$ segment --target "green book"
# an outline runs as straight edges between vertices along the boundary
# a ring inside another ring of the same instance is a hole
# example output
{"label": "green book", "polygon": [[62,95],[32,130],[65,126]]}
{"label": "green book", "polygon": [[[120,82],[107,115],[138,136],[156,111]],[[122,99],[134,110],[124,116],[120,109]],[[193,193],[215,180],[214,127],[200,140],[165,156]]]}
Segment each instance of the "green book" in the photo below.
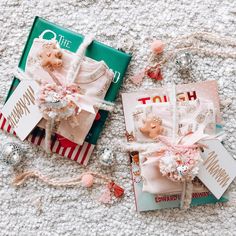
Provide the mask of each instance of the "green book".
{"label": "green book", "polygon": [[[94,40],[88,48],[87,47],[86,56],[98,61],[103,60],[107,65],[114,73],[114,78],[110,87],[106,95],[105,100],[110,101],[114,101],[116,97],[123,80],[126,71],[129,63],[131,59],[131,55],[119,50],[115,49],[104,44]],[[56,39],[59,43],[61,48],[63,48],[72,52],[76,52],[83,40],[84,36],[64,28],[39,17],[35,17],[34,22],[29,35],[20,60],[18,67],[23,70],[25,70],[26,63],[28,55],[34,39],[39,37],[42,32],[46,30],[50,31],[44,35],[44,39],[51,39],[53,35],[49,32],[52,31],[56,34]],[[101,132],[106,119],[108,115],[108,111],[103,111],[99,110],[99,119],[95,120],[87,136],[85,141],[91,145],[95,145],[99,137],[100,132]],[[17,78],[14,78],[6,99],[7,100],[11,95],[14,90],[20,82]],[[37,133],[37,129],[32,132]]]}

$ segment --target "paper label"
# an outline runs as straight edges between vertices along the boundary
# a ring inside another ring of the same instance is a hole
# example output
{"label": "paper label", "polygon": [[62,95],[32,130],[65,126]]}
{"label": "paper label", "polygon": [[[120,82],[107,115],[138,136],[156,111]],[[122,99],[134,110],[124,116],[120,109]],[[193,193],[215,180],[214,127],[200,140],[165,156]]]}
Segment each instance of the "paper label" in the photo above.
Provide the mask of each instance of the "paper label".
{"label": "paper label", "polygon": [[230,184],[234,179],[236,175],[236,162],[223,146],[219,140],[214,139],[201,142],[208,146],[208,148],[204,148],[204,152],[202,152],[203,163],[202,164],[199,171],[198,177],[204,184],[212,193],[218,200],[222,196]]}
{"label": "paper label", "polygon": [[16,133],[17,136],[23,141],[30,133],[35,127],[42,118],[42,115],[36,103],[36,99],[35,97],[38,90],[40,86],[34,81],[26,80],[20,82],[19,86],[15,90],[2,109],[2,113]]}

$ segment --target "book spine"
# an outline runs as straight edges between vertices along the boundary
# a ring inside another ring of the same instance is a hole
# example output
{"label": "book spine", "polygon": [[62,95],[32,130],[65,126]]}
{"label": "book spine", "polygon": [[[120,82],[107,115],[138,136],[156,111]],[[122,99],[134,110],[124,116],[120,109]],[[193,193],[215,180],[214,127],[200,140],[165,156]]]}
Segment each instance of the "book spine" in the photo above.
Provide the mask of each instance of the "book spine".
{"label": "book spine", "polygon": [[[68,147],[62,146],[58,140],[54,139],[52,142],[51,147],[52,152],[60,155],[67,158],[75,161],[81,164],[86,166],[88,162],[93,150],[95,146],[94,145],[84,141],[83,145],[77,145],[72,147]],[[41,128],[37,128],[25,139],[35,145],[40,146],[43,148],[44,146],[45,135],[45,131]],[[10,125],[1,113],[0,114],[0,129],[1,129],[6,132],[15,136],[16,136],[16,134]]]}

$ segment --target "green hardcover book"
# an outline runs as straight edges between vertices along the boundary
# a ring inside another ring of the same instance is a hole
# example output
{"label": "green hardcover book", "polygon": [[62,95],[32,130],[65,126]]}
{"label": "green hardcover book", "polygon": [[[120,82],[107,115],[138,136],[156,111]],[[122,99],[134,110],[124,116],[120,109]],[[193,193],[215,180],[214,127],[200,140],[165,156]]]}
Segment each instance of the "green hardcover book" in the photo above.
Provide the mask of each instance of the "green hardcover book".
{"label": "green hardcover book", "polygon": [[[131,59],[131,55],[113,48],[94,40],[91,45],[87,49],[86,56],[98,61],[103,60],[114,73],[114,78],[110,87],[106,94],[105,100],[110,101],[114,101],[121,85],[129,63]],[[56,39],[59,43],[61,48],[63,48],[72,52],[76,52],[83,40],[84,36],[54,24],[39,17],[36,16],[18,66],[20,69],[25,70],[27,58],[34,39],[39,37],[43,31],[48,30],[49,33],[45,34],[44,38],[48,39],[52,38],[51,31],[55,33]],[[61,147],[54,139],[54,144],[58,147],[52,147],[53,151],[76,161],[82,164],[87,164],[89,158],[101,132],[108,114],[108,112],[100,110],[98,116],[100,118],[95,120],[86,138],[85,143],[81,146],[74,146],[69,149],[65,147]],[[45,132],[37,127],[33,131],[28,140],[40,146],[39,142],[35,143],[36,136]],[[14,78],[6,99],[7,100],[20,82],[17,78]],[[8,131],[10,130],[5,121],[3,126],[1,123],[2,129]]]}

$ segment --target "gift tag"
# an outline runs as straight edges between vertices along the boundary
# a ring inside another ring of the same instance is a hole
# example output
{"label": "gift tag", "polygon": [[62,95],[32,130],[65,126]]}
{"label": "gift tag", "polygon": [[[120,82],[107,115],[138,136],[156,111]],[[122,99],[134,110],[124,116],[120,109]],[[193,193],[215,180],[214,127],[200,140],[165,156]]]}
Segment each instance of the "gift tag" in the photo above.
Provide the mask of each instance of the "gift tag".
{"label": "gift tag", "polygon": [[36,103],[36,94],[39,89],[39,85],[35,81],[31,80],[25,80],[20,82],[20,83],[15,90],[3,107],[2,112],[3,115],[8,121],[18,137],[23,141],[30,133],[35,127],[42,118],[42,115]]}
{"label": "gift tag", "polygon": [[236,175],[236,162],[233,158],[227,151],[224,147],[219,140],[213,139],[202,142],[208,146],[208,148],[204,148],[204,152],[202,152],[203,163],[200,167],[198,177],[204,184],[212,193],[218,200],[222,196],[230,184],[234,179]]}

